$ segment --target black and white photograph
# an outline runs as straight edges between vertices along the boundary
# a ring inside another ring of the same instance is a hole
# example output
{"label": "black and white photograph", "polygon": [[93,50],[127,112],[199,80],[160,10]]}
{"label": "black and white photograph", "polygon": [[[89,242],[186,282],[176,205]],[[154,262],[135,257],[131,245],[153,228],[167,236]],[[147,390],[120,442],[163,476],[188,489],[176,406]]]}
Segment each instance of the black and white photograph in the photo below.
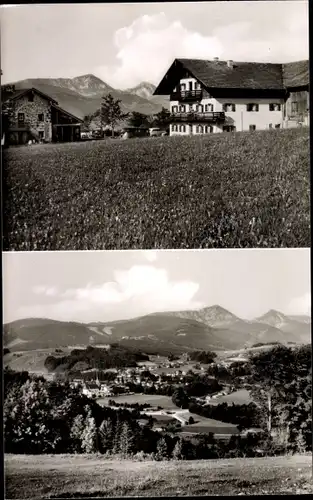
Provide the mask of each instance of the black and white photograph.
{"label": "black and white photograph", "polygon": [[313,494],[312,459],[312,387],[310,163],[309,0],[242,1],[52,3],[0,5],[1,78],[2,258],[2,335],[4,494],[6,500],[192,497]]}
{"label": "black and white photograph", "polygon": [[4,213],[3,245],[5,251],[147,249],[178,249],[310,247],[309,166],[309,96],[308,1],[248,1],[224,2],[24,5],[1,7],[1,76]]}
{"label": "black and white photograph", "polygon": [[190,496],[312,493],[312,450],[310,249],[235,250],[52,252],[10,252],[4,254],[4,419],[6,499],[79,498],[126,496]]}

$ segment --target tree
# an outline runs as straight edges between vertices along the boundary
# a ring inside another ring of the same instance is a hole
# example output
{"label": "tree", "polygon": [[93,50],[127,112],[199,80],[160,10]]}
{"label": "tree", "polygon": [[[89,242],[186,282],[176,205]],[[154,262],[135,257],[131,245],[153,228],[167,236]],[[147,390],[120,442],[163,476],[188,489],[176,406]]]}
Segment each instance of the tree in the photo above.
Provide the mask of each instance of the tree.
{"label": "tree", "polygon": [[139,128],[141,126],[147,126],[148,128],[149,124],[150,124],[148,115],[143,114],[139,112],[133,111],[130,115],[128,121],[129,125],[135,127]]}
{"label": "tree", "polygon": [[113,444],[113,439],[114,433],[112,419],[108,418],[108,419],[103,420],[100,426],[99,431],[99,439],[102,451],[104,453],[112,450]]}
{"label": "tree", "polygon": [[275,407],[279,402],[285,391],[284,387],[287,382],[292,382],[294,376],[292,368],[293,364],[293,354],[290,348],[283,346],[277,346],[270,350],[264,351],[250,357],[251,374],[250,379],[252,386],[250,391],[257,400],[260,405],[266,407],[267,421],[267,428],[269,435],[272,430],[272,419],[275,412]]}
{"label": "tree", "polygon": [[188,422],[189,425],[191,425],[195,423],[194,418],[191,416],[190,415]]}
{"label": "tree", "polygon": [[84,116],[83,121],[83,128],[87,131],[91,130],[90,129],[91,124],[94,117],[93,114],[88,114]]}
{"label": "tree", "polygon": [[108,125],[112,130],[112,136],[114,136],[114,130],[117,124],[124,119],[128,117],[128,113],[123,113],[120,104],[122,100],[116,99],[110,93],[102,98],[101,106],[100,110],[101,124],[101,130],[104,124]]}
{"label": "tree", "polygon": [[155,454],[156,459],[162,461],[162,460],[166,460],[168,457],[168,448],[167,443],[164,437],[163,437],[158,440],[157,445],[156,456]]}
{"label": "tree", "polygon": [[171,114],[169,110],[163,107],[162,106],[162,110],[154,116],[155,124],[156,126],[161,128],[165,128],[170,124],[171,118]]}
{"label": "tree", "polygon": [[135,437],[132,429],[127,421],[125,421],[122,425],[121,429],[120,438],[120,451],[122,455],[122,456],[127,457],[132,454],[133,454],[134,450],[134,437]]}
{"label": "tree", "polygon": [[98,443],[98,433],[96,423],[94,417],[91,416],[91,413],[89,413],[85,421],[85,423],[81,438],[81,446],[84,453],[93,453],[97,452],[99,448]]}
{"label": "tree", "polygon": [[181,408],[188,408],[189,400],[189,398],[186,393],[182,387],[178,387],[174,392],[172,398],[173,403],[177,406]]}
{"label": "tree", "polygon": [[182,460],[183,458],[183,440],[180,438],[179,438],[176,443],[172,453],[172,456],[174,460]]}

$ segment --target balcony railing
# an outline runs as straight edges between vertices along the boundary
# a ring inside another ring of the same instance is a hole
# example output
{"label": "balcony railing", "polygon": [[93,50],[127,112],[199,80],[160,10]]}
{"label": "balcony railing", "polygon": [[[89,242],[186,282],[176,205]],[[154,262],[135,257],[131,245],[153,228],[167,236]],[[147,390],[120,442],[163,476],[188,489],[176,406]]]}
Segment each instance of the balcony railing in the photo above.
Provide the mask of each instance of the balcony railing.
{"label": "balcony railing", "polygon": [[173,92],[170,96],[170,100],[173,101],[181,101],[179,102],[186,101],[194,101],[201,100],[202,98],[202,90],[189,90],[187,91],[183,91]]}
{"label": "balcony railing", "polygon": [[209,122],[221,122],[225,121],[225,113],[223,112],[208,112],[204,113],[198,112],[190,113],[192,112],[188,113],[172,113],[171,118],[172,122],[202,122],[200,121]]}

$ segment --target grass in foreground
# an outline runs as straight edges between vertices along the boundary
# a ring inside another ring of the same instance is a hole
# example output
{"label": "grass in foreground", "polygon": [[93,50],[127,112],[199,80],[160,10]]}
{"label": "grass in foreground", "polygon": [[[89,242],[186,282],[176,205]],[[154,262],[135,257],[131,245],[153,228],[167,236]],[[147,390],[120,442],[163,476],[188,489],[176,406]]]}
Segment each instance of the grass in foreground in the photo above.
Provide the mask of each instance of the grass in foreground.
{"label": "grass in foreground", "polygon": [[113,496],[167,496],[262,494],[278,494],[313,493],[312,472],[312,455],[285,457],[178,462],[139,462],[123,460],[111,460],[96,456],[68,455],[43,455],[37,456],[7,455],[5,461],[6,500],[21,498],[28,499],[43,498]]}
{"label": "grass in foreground", "polygon": [[309,169],[309,129],[263,131],[251,133],[221,134],[209,137],[168,137],[39,146],[10,149],[4,152],[3,186],[4,200],[4,250],[68,250],[170,248],[289,247],[306,247],[310,245]]}

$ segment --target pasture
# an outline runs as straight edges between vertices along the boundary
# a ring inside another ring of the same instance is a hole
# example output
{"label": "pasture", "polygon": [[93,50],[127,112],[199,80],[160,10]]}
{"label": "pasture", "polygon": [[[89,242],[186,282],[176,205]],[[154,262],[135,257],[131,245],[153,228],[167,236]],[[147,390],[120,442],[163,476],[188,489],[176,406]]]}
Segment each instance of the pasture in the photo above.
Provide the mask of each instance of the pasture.
{"label": "pasture", "polygon": [[170,397],[161,395],[137,394],[131,395],[121,395],[98,399],[97,402],[100,405],[108,405],[109,400],[113,400],[117,403],[121,404],[122,403],[127,403],[131,404],[135,403],[142,404],[146,403],[151,405],[151,407],[156,407],[160,406],[165,410],[177,410],[179,409],[175,406]]}
{"label": "pasture", "polygon": [[17,455],[6,455],[5,460],[5,479],[6,499],[73,498],[85,497],[142,496],[178,496],[209,495],[276,494],[313,493],[312,474],[312,456],[290,456],[241,459],[226,459],[216,460],[165,462],[107,459],[103,456],[87,455],[41,455],[37,456]]}
{"label": "pasture", "polygon": [[305,247],[310,246],[310,203],[309,128],[288,130],[277,130],[195,137],[169,137],[43,145],[31,147],[10,148],[3,152],[3,212],[4,216],[3,241],[4,250],[62,250],[178,248]]}

